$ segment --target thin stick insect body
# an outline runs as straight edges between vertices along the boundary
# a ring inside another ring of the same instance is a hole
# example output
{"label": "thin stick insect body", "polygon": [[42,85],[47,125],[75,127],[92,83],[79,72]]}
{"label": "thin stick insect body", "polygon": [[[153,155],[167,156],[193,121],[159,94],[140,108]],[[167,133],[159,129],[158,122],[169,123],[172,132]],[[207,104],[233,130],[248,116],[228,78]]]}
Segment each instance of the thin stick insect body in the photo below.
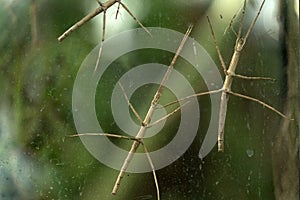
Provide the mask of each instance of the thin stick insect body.
{"label": "thin stick insect body", "polygon": [[245,37],[241,36],[242,32],[243,21],[245,16],[246,0],[245,0],[242,11],[242,15],[235,45],[233,54],[228,68],[227,68],[223,59],[216,41],[215,35],[210,21],[208,17],[207,18],[209,23],[213,38],[219,58],[223,69],[225,74],[225,79],[221,92],[222,90],[221,98],[219,116],[218,139],[218,151],[224,151],[224,131],[228,102],[229,98],[229,94],[255,101],[267,107],[284,117],[287,117],[272,107],[268,105],[263,102],[251,97],[232,92],[231,87],[234,77],[251,80],[251,79],[262,80],[272,80],[271,78],[261,77],[250,77],[239,75],[235,73],[237,67],[241,52],[242,51],[251,32],[257,20],[265,2],[265,0],[263,0],[256,15],[247,31]]}
{"label": "thin stick insect body", "polygon": [[[175,63],[192,29],[192,26],[190,26],[177,51],[167,71],[164,76],[160,85],[154,96],[148,111],[145,118],[141,124],[141,125],[140,129],[135,138],[142,140],[145,134],[154,112],[162,94],[164,87],[163,85],[166,83],[171,73]],[[112,193],[112,194],[116,194],[119,187],[120,183],[129,164],[132,159],[134,154],[139,146],[140,142],[134,141],[128,155],[125,160],[118,176],[114,187]]]}
{"label": "thin stick insect body", "polygon": [[[147,129],[169,117],[175,113],[180,110],[180,106],[160,119],[150,124],[151,119],[162,94],[164,86],[168,79],[179,55],[192,29],[192,26],[190,26],[181,42],[177,51],[167,71],[164,76],[162,81],[157,91],[154,96],[149,109],[146,116],[144,120],[141,118],[130,102],[121,83],[119,83],[124,95],[127,102],[130,108],[133,112],[141,124],[140,129],[135,137],[131,137],[123,136],[115,134],[99,133],[81,133],[74,135],[70,135],[70,137],[87,136],[104,136],[117,138],[122,139],[133,140],[132,146],[125,160],[118,176],[112,192],[112,194],[116,194],[122,179],[127,168],[134,155],[140,144],[142,144],[144,151],[149,163],[152,170],[155,184],[157,192],[157,199],[160,200],[160,196],[159,189],[154,166],[149,153],[143,141],[143,138],[145,134]],[[94,72],[96,71],[99,64],[101,54],[105,37],[106,17],[106,10],[115,4],[118,3],[118,6],[116,16],[116,20],[120,9],[121,5],[131,17],[151,36],[152,36],[148,30],[133,14],[126,5],[121,2],[121,0],[109,0],[103,3],[100,2],[100,0],[96,0],[99,6],[96,10],[90,13],[80,20],[58,37],[58,41],[62,41],[73,32],[90,20],[99,14],[103,12],[103,17],[102,36],[99,50]],[[181,105],[184,106],[185,104]]]}
{"label": "thin stick insect body", "polygon": [[[273,80],[265,77],[249,77],[235,74],[241,52],[252,30],[263,7],[265,0],[263,0],[256,16],[250,26],[244,37],[242,37],[242,27],[245,14],[246,0],[245,0],[242,11],[242,15],[232,58],[228,68],[227,68],[223,59],[216,41],[215,35],[209,19],[207,17],[215,46],[223,69],[225,74],[225,80],[222,88],[217,90],[204,92],[192,95],[168,104],[165,106],[181,101],[186,100],[192,97],[210,94],[215,94],[221,92],[221,97],[219,117],[218,138],[218,151],[224,151],[224,129],[227,110],[227,106],[230,94],[238,97],[247,99],[258,103],[268,108],[283,117],[289,119],[289,118],[271,106],[257,99],[242,94],[236,93],[231,91],[231,87],[234,77],[252,80],[261,80],[259,79],[268,80]],[[140,117],[129,101],[129,100],[125,93],[124,89],[120,83],[119,84],[130,108],[138,119],[141,125],[136,137],[127,137],[114,134],[98,133],[85,133],[74,135],[75,136],[104,136],[132,140],[134,141],[129,152],[123,164],[112,191],[112,194],[116,194],[122,179],[138,147],[142,144],[145,153],[152,170],[157,193],[157,199],[160,199],[159,189],[154,166],[145,144],[144,144],[143,139],[146,133],[147,129],[165,119],[181,109],[180,107],[176,109],[162,118],[156,121],[151,124],[151,119],[159,101],[163,91],[163,86],[167,81],[177,59],[191,31],[192,27],[189,28],[178,49],[157,91],[154,96],[148,111],[144,120]],[[144,29],[148,33],[147,29],[137,20],[123,3],[119,0],[109,0],[104,3],[99,3],[100,7],[85,17],[70,28],[57,39],[61,41],[72,32],[94,17],[104,11],[103,22],[103,30],[101,43],[105,42],[104,41],[106,14],[107,9],[116,3],[119,3],[117,13],[119,12],[119,6],[122,6]],[[98,61],[97,59],[95,70],[98,65],[101,53],[102,43],[99,50]]]}
{"label": "thin stick insect body", "polygon": [[73,32],[96,16],[102,13],[103,13],[102,36],[99,50],[97,60],[95,66],[94,71],[96,71],[99,64],[105,38],[106,18],[106,11],[112,6],[118,2],[118,6],[116,14],[116,20],[120,10],[120,6],[122,6],[126,11],[143,29],[146,32],[151,36],[151,34],[147,28],[137,19],[126,5],[119,0],[109,0],[103,3],[100,2],[100,0],[96,0],[99,5],[99,7],[94,11],[90,13],[83,18],[68,29],[60,36],[58,37],[58,41],[60,42],[62,41]]}
{"label": "thin stick insect body", "polygon": [[[122,139],[133,140],[134,142],[130,151],[124,163],[113,190],[112,194],[116,194],[122,178],[131,160],[133,155],[136,151],[140,144],[142,144],[144,151],[149,163],[152,170],[155,184],[157,192],[157,199],[160,200],[160,196],[157,178],[156,177],[155,168],[149,153],[143,141],[143,138],[147,128],[149,128],[154,125],[167,118],[179,110],[181,109],[177,107],[177,109],[151,124],[149,124],[155,108],[159,100],[162,90],[162,84],[159,88],[158,92],[155,96],[152,102],[144,121],[140,117],[130,102],[121,83],[119,83],[125,97],[130,108],[141,123],[141,127],[136,137],[132,137],[122,136],[117,134],[97,133],[81,133],[74,135],[69,135],[70,137],[87,136],[104,136],[117,138]],[[100,0],[96,0],[99,6],[96,10],[90,13],[83,18],[68,29],[60,36],[58,37],[58,41],[61,42],[73,32],[96,16],[103,12],[102,36],[99,50],[97,60],[95,65],[94,72],[96,72],[99,63],[105,37],[106,17],[106,11],[112,6],[118,2],[118,6],[115,18],[117,19],[120,9],[121,5],[131,17],[151,36],[152,36],[146,27],[137,19],[126,5],[119,0],[108,0],[102,4]],[[188,36],[186,35],[178,51],[180,52]],[[167,80],[169,75],[167,72],[162,83],[163,85]],[[171,64],[173,68],[173,66],[177,60],[178,54],[176,54],[175,58]],[[189,34],[191,30],[191,26],[188,32]],[[170,73],[170,69],[167,71]]]}
{"label": "thin stick insect body", "polygon": [[99,0],[95,0],[98,2],[99,6],[99,7],[92,12],[87,15],[80,20],[68,29],[61,35],[57,38],[60,43],[62,41],[67,37],[73,32],[92,19],[96,16],[104,12],[112,6],[117,3],[118,3],[118,8],[117,12],[116,17],[119,12],[120,5],[124,8],[137,23],[148,33],[150,32],[142,25],[142,24],[132,13],[126,5],[119,0],[109,0],[103,3],[102,4]]}
{"label": "thin stick insect body", "polygon": [[[276,113],[282,117],[290,120],[294,120],[289,118],[285,115],[273,107],[264,102],[252,97],[237,93],[233,92],[231,89],[232,82],[234,77],[249,80],[273,80],[272,78],[264,77],[250,77],[236,74],[235,72],[237,67],[241,52],[243,49],[250,34],[253,29],[265,2],[265,0],[263,0],[256,15],[251,24],[244,37],[242,35],[242,30],[243,22],[245,15],[246,5],[247,1],[245,0],[242,11],[242,16],[241,16],[239,28],[233,54],[228,69],[225,63],[221,54],[218,44],[217,44],[215,36],[209,17],[207,17],[208,22],[211,32],[214,44],[225,75],[225,80],[223,85],[221,89],[213,90],[214,91],[203,92],[185,97],[167,104],[165,106],[171,105],[180,101],[186,100],[192,97],[201,96],[209,94],[215,94],[221,92],[220,108],[219,115],[218,138],[218,151],[224,151],[224,131],[229,95],[231,95],[246,99],[260,104]],[[232,23],[231,21],[230,27]]]}
{"label": "thin stick insect body", "polygon": [[[99,14],[103,12],[109,8],[116,3],[120,1],[118,0],[109,0],[104,3],[100,4],[102,5],[100,6],[92,12],[87,15],[83,18],[68,29],[60,36],[58,37],[58,41],[60,42],[62,41],[73,32],[90,20]],[[99,1],[98,2],[99,4]]]}
{"label": "thin stick insect body", "polygon": [[240,25],[233,54],[232,57],[228,70],[219,51],[213,31],[209,18],[207,18],[211,28],[213,37],[215,42],[221,63],[226,76],[222,89],[220,108],[219,117],[218,138],[218,151],[223,151],[224,149],[224,130],[227,110],[227,106],[229,98],[228,93],[229,92],[231,91],[231,87],[236,68],[239,60],[241,51],[242,51],[245,44],[250,33],[253,28],[259,14],[264,4],[265,0],[262,3],[258,13],[256,16],[247,32],[246,36],[241,38],[242,26],[245,12],[246,0],[244,1],[243,14],[240,23]]}
{"label": "thin stick insect body", "polygon": [[[124,161],[112,191],[112,194],[116,194],[119,188],[122,179],[130,163],[140,144],[142,144],[146,156],[152,170],[155,184],[157,192],[157,199],[160,200],[160,196],[157,178],[155,172],[155,168],[149,153],[144,143],[143,139],[146,133],[147,129],[159,123],[165,119],[169,117],[181,109],[181,107],[176,108],[171,112],[159,119],[151,123],[152,118],[155,110],[156,109],[163,91],[164,90],[164,86],[169,78],[170,75],[186,41],[187,40],[192,29],[192,25],[189,27],[180,44],[175,55],[172,60],[151,102],[150,106],[146,115],[145,119],[143,120],[134,108],[130,102],[121,83],[119,85],[130,108],[139,121],[141,125],[136,137],[129,137],[116,134],[98,133],[81,133],[69,136],[73,137],[84,136],[104,136],[117,138],[122,139],[133,140],[133,143],[129,152],[125,160]],[[181,106],[183,106],[187,103],[185,103]]]}

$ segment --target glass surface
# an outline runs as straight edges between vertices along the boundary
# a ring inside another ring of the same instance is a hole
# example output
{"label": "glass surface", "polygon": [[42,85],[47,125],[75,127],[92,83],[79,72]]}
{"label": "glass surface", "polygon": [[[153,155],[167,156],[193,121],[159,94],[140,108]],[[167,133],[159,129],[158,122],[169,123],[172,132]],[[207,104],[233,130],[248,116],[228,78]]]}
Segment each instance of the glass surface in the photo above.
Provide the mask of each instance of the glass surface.
{"label": "glass surface", "polygon": [[[59,43],[56,39],[79,20],[100,6],[96,1],[28,1],[2,0],[0,9],[0,199],[59,199],[144,200],[157,199],[156,189],[150,166],[141,144],[136,155],[145,156],[140,162],[135,160],[131,170],[147,168],[147,173],[125,173],[116,196],[111,194],[120,168],[107,166],[94,156],[81,140],[93,145],[97,152],[99,136],[69,137],[78,133],[74,103],[75,84],[87,61],[95,64],[102,35],[103,13],[86,23]],[[232,95],[229,96],[225,128],[224,152],[217,152],[216,132],[212,133],[212,138],[206,138],[214,113],[214,98],[218,100],[217,109],[220,102],[220,93],[197,97],[199,116],[190,114],[187,121],[183,120],[186,137],[180,140],[189,144],[182,155],[178,149],[184,147],[174,145],[169,153],[154,157],[154,166],[161,162],[175,161],[156,171],[161,199],[183,200],[220,199],[297,199],[299,195],[298,171],[299,155],[298,151],[299,127],[299,4],[286,0],[275,1],[267,0],[243,49],[235,73],[247,76],[269,77],[276,80],[245,80],[234,77],[231,91],[255,98],[270,105],[294,120],[286,119],[259,103]],[[180,0],[172,1],[145,1],[128,0],[123,2],[145,27],[160,27],[180,33],[176,40],[170,36],[161,34],[161,41],[154,45],[149,35],[149,45],[169,46],[175,51],[190,23],[194,25],[185,53],[189,48],[192,53],[178,58],[174,66],[178,79],[170,78],[170,85],[184,93],[190,89],[197,93],[220,88],[219,81],[225,78],[206,16],[210,19],[216,39],[226,66],[230,63],[242,16],[243,0],[187,1]],[[95,119],[83,118],[83,123],[88,125],[91,119],[98,123],[105,133],[112,133],[134,138],[141,123],[127,104],[125,95],[121,91],[117,81],[123,80],[125,93],[130,96],[130,101],[140,116],[144,118],[163,75],[145,69],[135,78],[125,83],[124,74],[129,74],[139,67],[151,63],[158,63],[157,68],[170,65],[175,52],[165,49],[147,47],[130,51],[113,59],[109,57],[127,45],[138,43],[138,36],[133,34],[125,40],[118,42],[114,41],[123,31],[141,28],[121,5],[119,12],[117,3],[106,11],[105,41],[100,64],[94,74],[91,70],[87,79],[96,81],[94,103]],[[150,153],[161,149],[172,142],[181,126],[184,111],[179,110],[161,123],[155,125],[143,142]],[[161,106],[176,100],[177,91],[165,87],[152,122],[180,107],[190,113],[195,113],[191,103],[176,103],[165,108]],[[261,4],[260,0],[248,0],[241,35],[245,35]],[[112,145],[123,150],[124,157],[134,141],[109,137],[104,145]],[[101,158],[108,159],[113,163],[124,163],[119,154],[107,147],[107,151],[98,152]],[[156,75],[156,81],[141,85],[132,92],[137,80],[145,81]],[[104,62],[111,62],[100,78],[96,77]],[[90,106],[87,102],[90,97],[79,94],[83,108]],[[197,67],[189,59],[189,55],[201,61]],[[194,138],[191,129],[195,120],[197,129]],[[207,77],[214,67],[219,75]],[[98,129],[88,127],[84,130],[97,133]],[[78,82],[88,90],[89,82]],[[132,124],[128,129],[123,129],[127,121]],[[85,60],[92,51],[93,60]],[[112,94],[114,98],[116,105],[111,105]],[[119,103],[126,107],[119,111]],[[93,70],[94,64],[88,64],[89,69]],[[215,144],[211,150],[209,141]],[[167,156],[175,154],[176,159]],[[199,68],[207,73],[199,73]],[[212,127],[217,130],[218,123]]]}

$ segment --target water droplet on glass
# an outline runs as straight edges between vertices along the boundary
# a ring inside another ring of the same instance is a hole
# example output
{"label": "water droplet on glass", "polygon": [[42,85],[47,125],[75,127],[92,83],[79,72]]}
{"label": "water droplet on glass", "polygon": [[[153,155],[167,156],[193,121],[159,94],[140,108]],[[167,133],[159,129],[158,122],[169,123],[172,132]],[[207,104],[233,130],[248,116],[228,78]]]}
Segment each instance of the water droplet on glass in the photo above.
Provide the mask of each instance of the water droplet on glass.
{"label": "water droplet on glass", "polygon": [[42,113],[45,108],[45,106],[44,106],[40,109],[40,113],[41,111]]}
{"label": "water droplet on glass", "polygon": [[250,130],[250,125],[248,121],[246,125],[248,130]]}
{"label": "water droplet on glass", "polygon": [[198,55],[197,49],[195,45],[195,43],[193,43],[193,51],[195,55]]}
{"label": "water droplet on glass", "polygon": [[254,151],[251,149],[247,149],[246,152],[249,158],[250,156],[250,158],[254,155]]}

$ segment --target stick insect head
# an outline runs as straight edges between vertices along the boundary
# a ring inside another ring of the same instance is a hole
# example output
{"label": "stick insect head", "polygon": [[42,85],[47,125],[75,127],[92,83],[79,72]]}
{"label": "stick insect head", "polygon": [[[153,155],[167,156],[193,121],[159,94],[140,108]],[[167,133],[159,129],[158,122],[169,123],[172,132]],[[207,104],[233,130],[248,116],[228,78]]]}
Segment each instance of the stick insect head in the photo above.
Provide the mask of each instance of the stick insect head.
{"label": "stick insect head", "polygon": [[237,38],[235,47],[235,51],[239,52],[242,51],[243,48],[246,42],[246,38],[242,37],[241,38]]}

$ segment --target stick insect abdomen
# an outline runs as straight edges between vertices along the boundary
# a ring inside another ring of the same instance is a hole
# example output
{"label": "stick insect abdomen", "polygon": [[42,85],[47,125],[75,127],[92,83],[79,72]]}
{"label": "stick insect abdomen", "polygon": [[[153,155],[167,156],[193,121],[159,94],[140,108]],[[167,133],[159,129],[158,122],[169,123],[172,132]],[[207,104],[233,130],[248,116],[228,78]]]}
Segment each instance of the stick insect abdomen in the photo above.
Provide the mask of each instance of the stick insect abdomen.
{"label": "stick insect abdomen", "polygon": [[228,98],[229,96],[226,91],[222,91],[221,98],[220,108],[219,117],[218,135],[218,151],[220,152],[224,151],[224,131],[226,116],[227,110],[227,106],[229,98]]}

